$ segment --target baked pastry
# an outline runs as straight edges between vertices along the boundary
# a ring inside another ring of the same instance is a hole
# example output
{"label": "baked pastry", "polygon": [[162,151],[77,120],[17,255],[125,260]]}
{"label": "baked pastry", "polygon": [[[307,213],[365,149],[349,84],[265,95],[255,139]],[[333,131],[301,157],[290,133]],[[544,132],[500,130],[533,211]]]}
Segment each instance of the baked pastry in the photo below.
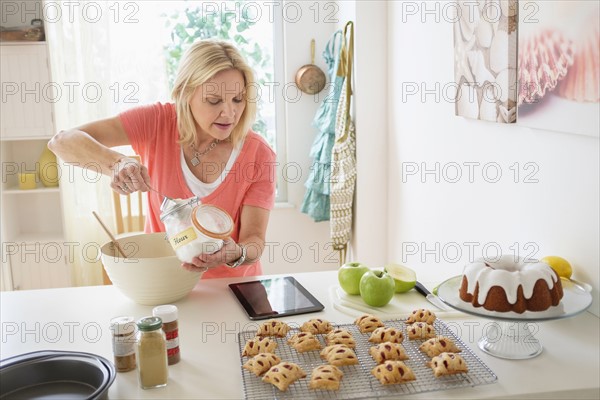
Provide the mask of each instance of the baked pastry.
{"label": "baked pastry", "polygon": [[425,353],[429,358],[434,357],[444,352],[453,353],[457,353],[461,351],[452,340],[444,336],[437,336],[439,337],[429,339],[421,344],[419,347],[419,350]]}
{"label": "baked pastry", "polygon": [[369,353],[378,364],[380,364],[388,360],[405,360],[409,358],[404,348],[401,344],[389,342],[384,342],[370,348]]}
{"label": "baked pastry", "polygon": [[358,359],[353,349],[341,344],[327,346],[323,349],[320,354],[321,358],[325,359],[329,364],[337,366],[341,366],[352,365],[358,364]]}
{"label": "baked pastry", "polygon": [[340,385],[341,379],[343,376],[343,372],[339,368],[334,365],[320,365],[313,369],[310,380],[309,385],[310,389],[338,390]]}
{"label": "baked pastry", "polygon": [[435,377],[439,377],[441,376],[468,372],[468,368],[466,363],[462,357],[457,354],[444,352],[437,356],[433,357],[431,361],[426,364],[428,366],[433,369]]}
{"label": "baked pastry", "polygon": [[265,374],[262,379],[263,382],[270,383],[277,387],[281,391],[285,391],[289,386],[297,380],[306,377],[306,373],[296,364],[291,362],[282,362],[271,367]]}
{"label": "baked pastry", "polygon": [[543,311],[553,306],[558,305],[563,296],[562,282],[556,272],[547,264],[540,262],[526,262],[524,258],[511,255],[502,255],[498,261],[488,261],[482,257],[464,267],[459,294],[461,300],[471,303],[475,307],[482,307],[489,311],[522,313],[526,311]]}
{"label": "baked pastry", "polygon": [[407,327],[407,333],[410,340],[428,339],[436,336],[436,333],[434,327],[424,322],[415,322]]}
{"label": "baked pastry", "polygon": [[412,370],[401,361],[396,361],[388,360],[383,363],[378,365],[371,370],[372,373],[383,385],[396,384],[405,382],[415,380],[416,378]]}
{"label": "baked pastry", "polygon": [[280,363],[281,359],[276,355],[272,353],[261,353],[256,355],[247,361],[242,367],[252,372],[257,376],[261,375],[267,371],[273,366]]}
{"label": "baked pastry", "polygon": [[257,336],[268,336],[285,337],[290,329],[289,325],[281,321],[276,320],[272,319],[261,324],[257,332]]}
{"label": "baked pastry", "polygon": [[368,333],[374,331],[376,328],[384,326],[383,322],[377,317],[370,314],[364,314],[355,320],[354,322],[358,327],[361,333]]}
{"label": "baked pastry", "polygon": [[327,345],[342,344],[348,347],[353,348],[357,347],[355,341],[352,335],[348,330],[344,329],[334,329],[326,335],[326,341]]}
{"label": "baked pastry", "polygon": [[431,325],[435,322],[436,316],[433,312],[427,309],[417,309],[412,312],[408,317],[406,321],[407,324],[411,324],[415,322],[424,322]]}
{"label": "baked pastry", "polygon": [[292,336],[287,342],[299,352],[305,352],[313,350],[317,350],[321,349],[321,344],[317,338],[313,334],[309,332],[301,332]]}
{"label": "baked pastry", "polygon": [[400,343],[403,341],[404,337],[403,332],[399,329],[391,327],[385,328],[387,327],[379,327],[373,331],[368,341],[374,343],[381,343],[385,342]]}
{"label": "baked pastry", "polygon": [[246,356],[251,357],[256,355],[260,353],[273,353],[278,344],[275,341],[267,337],[258,337],[248,340],[244,348],[242,353],[242,357]]}
{"label": "baked pastry", "polygon": [[305,332],[309,332],[313,334],[324,334],[328,333],[333,330],[333,326],[329,321],[321,319],[311,319],[311,320],[304,322],[300,328],[300,331]]}

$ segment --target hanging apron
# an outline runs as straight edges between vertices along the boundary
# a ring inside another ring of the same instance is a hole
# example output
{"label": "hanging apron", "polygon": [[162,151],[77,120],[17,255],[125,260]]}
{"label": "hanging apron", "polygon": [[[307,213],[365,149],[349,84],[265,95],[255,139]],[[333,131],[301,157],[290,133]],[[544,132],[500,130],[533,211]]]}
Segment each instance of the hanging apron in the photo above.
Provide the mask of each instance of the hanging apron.
{"label": "hanging apron", "polygon": [[312,124],[318,131],[310,151],[309,156],[314,160],[309,175],[305,184],[306,190],[301,208],[302,212],[312,217],[315,222],[326,221],[330,219],[330,178],[332,150],[335,139],[335,133],[336,113],[344,77],[337,76],[341,46],[342,30],[337,30],[327,44],[322,54],[328,67],[329,82],[327,95],[325,96],[316,113]]}
{"label": "hanging apron", "polygon": [[354,125],[350,112],[352,93],[351,85],[352,81],[353,44],[353,22],[349,21],[345,26],[338,73],[344,80],[337,110],[335,142],[332,151],[331,189],[330,200],[330,226],[333,248],[339,252],[340,265],[346,262],[347,249],[351,234],[352,228],[354,194],[356,183],[356,146]]}

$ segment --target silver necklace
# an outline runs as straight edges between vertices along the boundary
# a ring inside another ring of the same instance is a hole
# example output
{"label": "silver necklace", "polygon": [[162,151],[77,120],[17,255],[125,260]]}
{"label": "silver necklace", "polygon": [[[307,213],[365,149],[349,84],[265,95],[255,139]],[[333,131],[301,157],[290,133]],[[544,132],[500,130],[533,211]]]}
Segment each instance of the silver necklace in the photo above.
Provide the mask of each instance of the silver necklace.
{"label": "silver necklace", "polygon": [[200,164],[200,157],[205,155],[215,148],[216,146],[221,140],[217,139],[214,139],[211,143],[204,151],[200,152],[195,148],[194,144],[190,144],[190,146],[194,152],[194,156],[190,160],[192,164],[194,167]]}

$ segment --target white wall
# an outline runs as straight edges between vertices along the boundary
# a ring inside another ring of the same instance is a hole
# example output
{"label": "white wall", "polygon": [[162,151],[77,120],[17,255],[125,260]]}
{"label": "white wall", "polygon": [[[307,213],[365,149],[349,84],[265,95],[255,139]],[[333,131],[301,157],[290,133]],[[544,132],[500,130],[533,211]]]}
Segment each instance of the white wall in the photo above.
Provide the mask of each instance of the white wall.
{"label": "white wall", "polygon": [[[574,278],[592,284],[594,300],[591,311],[598,315],[599,260],[599,142],[597,138],[469,120],[455,116],[451,90],[444,92],[444,85],[453,83],[453,41],[452,24],[441,16],[437,23],[435,14],[407,13],[402,2],[390,2],[388,8],[389,98],[388,177],[388,258],[404,262],[417,270],[419,279],[434,282],[459,274],[472,256],[494,256],[496,251],[540,258],[546,255],[560,255],[570,260],[574,267]],[[410,168],[434,170],[439,162],[440,177],[437,183],[435,173],[406,175]],[[468,163],[472,163],[474,173],[470,183]],[[462,172],[462,178],[453,184],[457,171]],[[410,95],[407,89],[419,88],[418,94]],[[497,170],[503,175],[494,183]],[[424,95],[423,88],[433,92]],[[358,118],[362,118],[361,110],[357,110]],[[422,3],[410,2],[420,8]]]}
{"label": "white wall", "polygon": [[[331,248],[328,222],[315,222],[308,216],[300,212],[301,205],[305,192],[304,184],[309,176],[312,161],[308,155],[317,131],[311,124],[320,102],[326,93],[314,96],[301,93],[299,97],[293,85],[296,71],[304,65],[310,63],[310,42],[313,37],[316,42],[315,62],[323,71],[327,71],[321,54],[328,40],[339,26],[333,19],[341,19],[337,11],[323,3],[316,7],[314,2],[293,2],[296,4],[285,9],[284,28],[285,61],[284,82],[279,82],[279,88],[288,86],[285,98],[286,136],[286,160],[279,158],[279,162],[288,163],[288,197],[287,204],[278,204],[271,214],[267,235],[267,247],[261,259],[264,274],[302,272],[338,268],[337,260]],[[297,17],[292,13],[297,5],[301,7],[301,12]]]}
{"label": "white wall", "polygon": [[357,182],[355,200],[354,233],[352,240],[352,257],[372,267],[381,269],[388,261],[387,237],[388,219],[386,210],[387,202],[388,127],[387,76],[388,67],[387,40],[388,27],[386,15],[388,5],[386,1],[356,1],[355,33],[354,103],[355,113],[357,153]]}

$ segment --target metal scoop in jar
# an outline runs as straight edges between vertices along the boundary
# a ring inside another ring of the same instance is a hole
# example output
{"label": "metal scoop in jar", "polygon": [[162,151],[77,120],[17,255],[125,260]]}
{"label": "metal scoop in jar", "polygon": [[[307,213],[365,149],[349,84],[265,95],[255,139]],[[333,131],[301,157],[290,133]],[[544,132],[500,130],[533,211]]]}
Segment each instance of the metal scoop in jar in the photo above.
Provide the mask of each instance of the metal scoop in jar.
{"label": "metal scoop in jar", "polygon": [[[173,199],[165,195],[159,191],[155,189],[152,187],[148,186],[150,190],[162,196],[163,198],[163,205],[166,200],[173,200]],[[161,212],[162,210],[162,204],[161,206]]]}

